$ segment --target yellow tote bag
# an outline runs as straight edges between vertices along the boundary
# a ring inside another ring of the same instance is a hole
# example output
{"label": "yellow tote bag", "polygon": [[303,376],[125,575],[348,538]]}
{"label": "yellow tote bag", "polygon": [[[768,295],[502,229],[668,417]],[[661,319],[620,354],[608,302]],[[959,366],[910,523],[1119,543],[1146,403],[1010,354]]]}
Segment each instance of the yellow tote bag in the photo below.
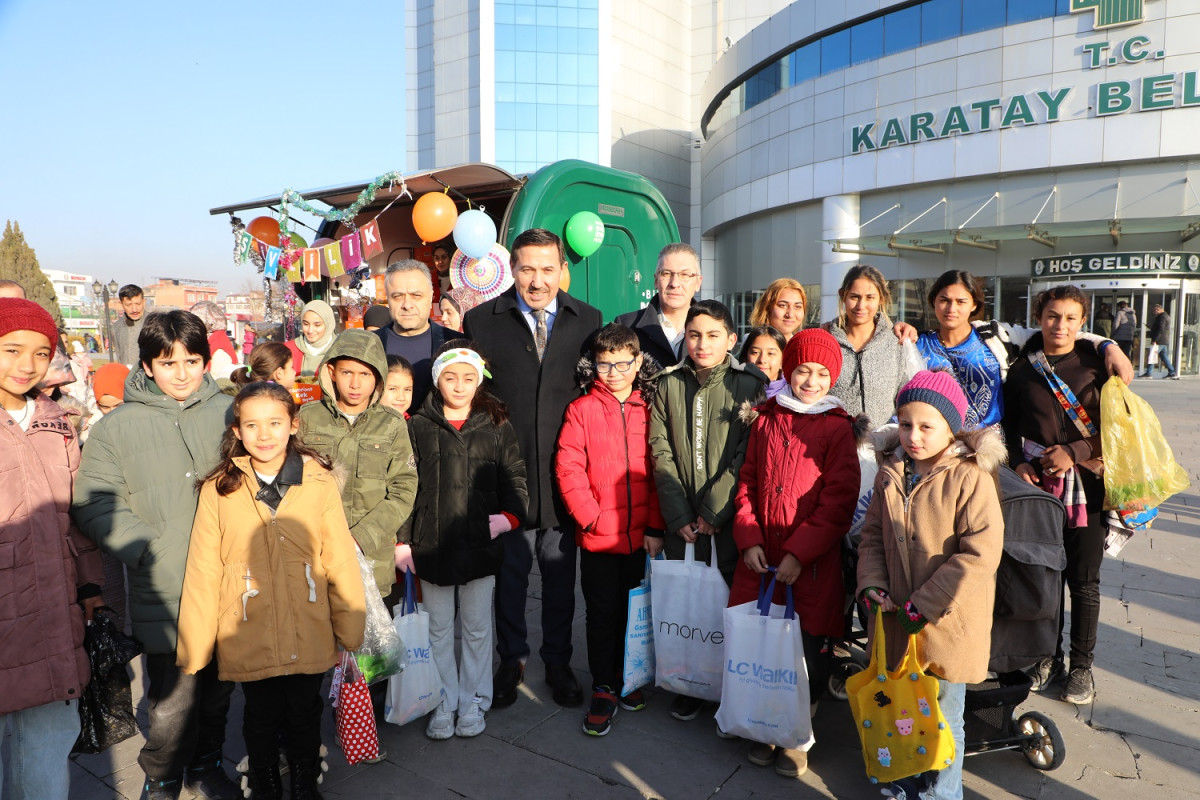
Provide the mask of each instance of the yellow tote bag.
{"label": "yellow tote bag", "polygon": [[938,704],[939,681],[935,677],[926,675],[917,664],[915,636],[910,636],[907,651],[897,670],[888,673],[881,609],[877,608],[874,646],[871,660],[865,670],[846,679],[846,690],[861,742],[867,773],[872,782],[890,782],[931,770],[940,770],[952,763],[955,755],[955,742]]}

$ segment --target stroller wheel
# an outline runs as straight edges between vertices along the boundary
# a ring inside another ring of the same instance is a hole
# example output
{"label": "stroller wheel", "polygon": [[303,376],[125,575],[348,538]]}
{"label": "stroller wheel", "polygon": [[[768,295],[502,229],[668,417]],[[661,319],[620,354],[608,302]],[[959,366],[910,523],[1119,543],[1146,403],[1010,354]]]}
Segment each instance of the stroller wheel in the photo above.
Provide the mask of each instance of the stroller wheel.
{"label": "stroller wheel", "polygon": [[866,666],[851,659],[836,661],[827,682],[827,687],[831,696],[842,701],[848,700],[848,694],[846,688],[846,681],[852,676],[863,670]]}
{"label": "stroller wheel", "polygon": [[1024,737],[1030,737],[1028,741],[1022,743],[1022,750],[1030,763],[1035,769],[1049,771],[1058,768],[1065,760],[1066,752],[1065,743],[1055,723],[1044,714],[1034,711],[1030,711],[1023,714],[1017,721],[1018,734]]}

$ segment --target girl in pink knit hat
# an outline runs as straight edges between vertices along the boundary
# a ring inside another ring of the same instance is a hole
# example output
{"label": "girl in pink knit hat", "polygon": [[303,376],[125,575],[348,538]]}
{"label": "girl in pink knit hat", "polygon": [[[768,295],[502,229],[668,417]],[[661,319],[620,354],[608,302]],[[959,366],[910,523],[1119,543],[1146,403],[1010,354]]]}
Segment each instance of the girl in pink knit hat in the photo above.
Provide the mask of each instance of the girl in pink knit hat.
{"label": "girl in pink knit hat", "polygon": [[897,394],[898,432],[882,432],[875,445],[882,461],[860,539],[856,594],[871,608],[882,606],[889,669],[897,668],[907,646],[908,634],[916,634],[917,656],[922,668],[939,679],[938,702],[955,739],[955,757],[938,771],[912,777],[889,789],[893,796],[959,800],[962,796],[965,686],[987,678],[996,574],[1003,546],[1003,523],[997,487],[997,471],[1006,451],[999,433],[992,427],[963,430],[968,411],[968,400],[952,373],[928,370],[917,373]]}

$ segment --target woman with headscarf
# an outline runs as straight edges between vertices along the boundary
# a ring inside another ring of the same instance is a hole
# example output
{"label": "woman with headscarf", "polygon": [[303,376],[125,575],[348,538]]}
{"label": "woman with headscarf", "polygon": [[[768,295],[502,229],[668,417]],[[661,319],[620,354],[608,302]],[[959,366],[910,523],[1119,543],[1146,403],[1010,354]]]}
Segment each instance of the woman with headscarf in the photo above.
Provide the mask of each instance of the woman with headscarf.
{"label": "woman with headscarf", "polygon": [[303,306],[301,314],[301,335],[294,340],[287,342],[288,347],[294,351],[296,372],[301,377],[310,377],[315,375],[336,335],[335,315],[331,306],[323,300],[311,300]]}

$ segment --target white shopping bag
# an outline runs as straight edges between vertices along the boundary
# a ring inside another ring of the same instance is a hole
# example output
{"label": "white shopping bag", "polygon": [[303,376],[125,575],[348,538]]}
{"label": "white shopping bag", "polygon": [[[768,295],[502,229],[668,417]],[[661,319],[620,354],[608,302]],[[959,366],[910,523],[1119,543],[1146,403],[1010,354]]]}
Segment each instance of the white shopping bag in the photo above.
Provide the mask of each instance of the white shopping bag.
{"label": "white shopping bag", "polygon": [[717,566],[716,546],[712,548],[709,565],[696,561],[694,544],[688,543],[683,560],[652,561],[654,592],[652,607],[655,650],[655,677],[657,686],[679,694],[712,701],[720,700],[724,649],[723,613],[728,601],[729,590]]}
{"label": "white shopping bag", "polygon": [[1154,366],[1158,364],[1159,360],[1159,348],[1155,345],[1151,345],[1148,354],[1146,362],[1147,366]]}
{"label": "white shopping bag", "polygon": [[419,608],[415,600],[415,579],[412,572],[405,570],[405,597],[396,607],[394,625],[407,650],[407,664],[404,672],[390,677],[385,705],[385,721],[402,726],[433,711],[439,704],[443,689],[440,676],[432,656],[428,613]]}
{"label": "white shopping bag", "polygon": [[623,670],[621,696],[625,696],[645,685],[653,683],[655,676],[655,656],[651,593],[651,560],[647,558],[646,574],[640,585],[629,592]]}
{"label": "white shopping bag", "polygon": [[715,720],[723,732],[759,742],[791,749],[807,750],[814,742],[810,714],[810,692],[799,622],[794,613],[791,586],[787,586],[787,606],[771,604],[776,582],[773,575],[765,591],[760,585],[760,599],[725,609],[725,671],[720,705]]}

